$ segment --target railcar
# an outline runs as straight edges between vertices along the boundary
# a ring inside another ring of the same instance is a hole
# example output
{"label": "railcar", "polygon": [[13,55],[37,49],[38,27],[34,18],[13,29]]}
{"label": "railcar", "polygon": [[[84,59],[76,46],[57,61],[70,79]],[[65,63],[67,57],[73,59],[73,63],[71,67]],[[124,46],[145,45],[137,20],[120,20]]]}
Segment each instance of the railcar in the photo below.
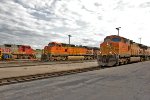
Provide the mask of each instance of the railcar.
{"label": "railcar", "polygon": [[149,47],[142,44],[136,43],[131,40],[128,39],[117,35],[110,35],[112,36],[107,36],[104,40],[104,42],[100,44],[100,49],[99,54],[97,58],[97,59],[99,66],[111,66],[125,64],[133,62],[136,62],[150,59],[150,51]]}
{"label": "railcar", "polygon": [[1,60],[6,60],[21,59],[35,59],[35,53],[33,49],[29,46],[27,45],[22,45],[8,44],[3,44],[5,45],[0,45],[0,56]]}
{"label": "railcar", "polygon": [[47,45],[49,46],[45,46],[43,52],[41,59],[43,61],[47,61],[62,60],[83,60],[94,59],[98,56],[96,55],[99,49],[98,48],[83,46],[78,46],[70,44],[60,43],[55,42],[51,42]]}

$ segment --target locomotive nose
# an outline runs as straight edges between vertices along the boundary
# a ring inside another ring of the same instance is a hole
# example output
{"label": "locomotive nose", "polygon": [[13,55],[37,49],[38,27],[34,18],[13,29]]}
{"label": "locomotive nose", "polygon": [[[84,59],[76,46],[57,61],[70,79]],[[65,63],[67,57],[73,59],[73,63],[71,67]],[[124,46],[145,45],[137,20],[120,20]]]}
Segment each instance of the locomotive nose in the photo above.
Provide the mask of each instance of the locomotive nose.
{"label": "locomotive nose", "polygon": [[98,60],[99,67],[100,66],[115,66],[113,65],[117,64],[118,58],[117,60],[117,55],[99,55],[97,60]]}

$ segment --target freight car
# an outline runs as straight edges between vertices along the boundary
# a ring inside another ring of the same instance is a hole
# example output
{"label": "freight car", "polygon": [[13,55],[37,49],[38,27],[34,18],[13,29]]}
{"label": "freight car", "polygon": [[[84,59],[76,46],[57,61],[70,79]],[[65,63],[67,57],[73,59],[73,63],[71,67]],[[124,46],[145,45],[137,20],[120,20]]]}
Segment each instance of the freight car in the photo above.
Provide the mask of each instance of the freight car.
{"label": "freight car", "polygon": [[97,59],[99,66],[111,66],[125,64],[133,62],[136,62],[150,59],[150,47],[146,46],[142,44],[136,43],[131,40],[128,39],[117,35],[110,35],[112,36],[107,36],[104,40],[104,42],[100,44],[100,51],[98,56]]}
{"label": "freight car", "polygon": [[5,45],[0,45],[0,60],[5,60],[20,59],[35,59],[35,52],[34,51],[30,46],[26,45],[22,45],[8,44],[3,44]]}
{"label": "freight car", "polygon": [[99,50],[99,48],[93,47],[82,46],[78,46],[70,44],[60,43],[55,42],[51,42],[47,45],[49,46],[45,46],[43,52],[41,59],[43,61],[47,61],[62,60],[81,60],[96,59],[97,55],[97,53]]}

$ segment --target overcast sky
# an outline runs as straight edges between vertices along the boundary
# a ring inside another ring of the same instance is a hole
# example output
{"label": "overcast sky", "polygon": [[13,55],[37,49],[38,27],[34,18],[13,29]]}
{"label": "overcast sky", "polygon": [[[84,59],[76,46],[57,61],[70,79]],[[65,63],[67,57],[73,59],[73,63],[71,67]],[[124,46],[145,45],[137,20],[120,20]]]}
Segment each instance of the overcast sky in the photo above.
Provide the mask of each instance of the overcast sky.
{"label": "overcast sky", "polygon": [[4,44],[8,43],[15,44],[25,44],[30,45],[34,48],[42,48],[50,42],[53,41],[68,43],[68,34],[72,35],[71,39],[71,43],[74,44],[81,45],[94,46],[98,47],[99,45],[107,35],[117,35],[116,27],[121,27],[120,31],[120,35],[124,37],[128,38],[136,42],[140,42],[139,38],[142,37],[142,43],[146,45],[150,46],[150,0],[0,0],[0,44]]}

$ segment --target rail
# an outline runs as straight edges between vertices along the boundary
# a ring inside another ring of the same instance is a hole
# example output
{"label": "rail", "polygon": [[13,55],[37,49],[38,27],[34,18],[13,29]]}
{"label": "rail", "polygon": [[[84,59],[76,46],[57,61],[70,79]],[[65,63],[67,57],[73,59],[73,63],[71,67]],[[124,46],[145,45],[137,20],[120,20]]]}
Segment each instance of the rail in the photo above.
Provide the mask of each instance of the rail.
{"label": "rail", "polygon": [[95,60],[84,60],[82,61],[61,61],[57,62],[59,61],[55,62],[37,62],[23,63],[15,63],[11,64],[13,63],[8,63],[0,64],[0,68],[6,68],[19,67],[28,67],[33,66],[46,65],[52,65],[61,64],[65,64],[78,63],[91,62],[97,61]]}
{"label": "rail", "polygon": [[24,82],[29,82],[30,81],[42,79],[56,77],[67,75],[73,74],[86,72],[100,69],[100,67],[96,66],[95,67],[85,68],[83,68],[71,70],[64,71],[56,72],[47,73],[39,74],[32,75],[22,76],[15,77],[5,78],[0,79],[0,86],[12,84]]}

